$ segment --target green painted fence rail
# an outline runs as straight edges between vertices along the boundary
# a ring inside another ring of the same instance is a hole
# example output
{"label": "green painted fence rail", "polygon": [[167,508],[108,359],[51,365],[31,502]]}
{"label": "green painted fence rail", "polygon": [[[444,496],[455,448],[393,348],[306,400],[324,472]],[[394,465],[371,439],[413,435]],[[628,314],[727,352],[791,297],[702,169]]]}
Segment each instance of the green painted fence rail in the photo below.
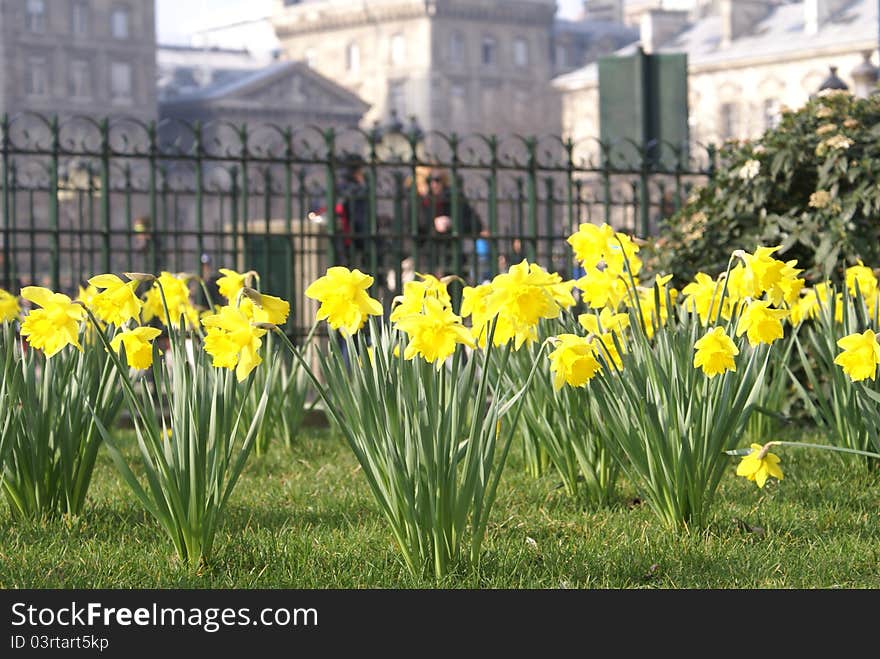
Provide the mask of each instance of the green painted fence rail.
{"label": "green painted fence rail", "polygon": [[[74,294],[90,274],[128,271],[210,273],[220,267],[260,271],[262,289],[292,300],[294,313],[288,329],[293,336],[306,333],[314,310],[301,294],[307,284],[333,263],[357,267],[377,277],[374,292],[388,306],[412,273],[457,274],[471,285],[526,257],[569,277],[577,272],[565,239],[583,222],[605,222],[638,235],[649,234],[714,172],[714,148],[676,149],[674,145],[604,144],[595,139],[575,140],[552,137],[493,136],[322,129],[270,125],[192,124],[171,120],[149,123],[124,118],[48,117],[28,112],[2,118],[2,212],[0,286],[12,290],[31,283]],[[418,234],[420,207],[437,201],[413,183],[429,170],[444,172],[449,180],[451,231],[439,235]],[[335,212],[342,201],[359,205],[360,230],[346,233],[345,220]],[[469,204],[481,221],[482,233],[463,231],[462,219]],[[354,190],[342,181],[356,165],[364,172],[364,185]]]}

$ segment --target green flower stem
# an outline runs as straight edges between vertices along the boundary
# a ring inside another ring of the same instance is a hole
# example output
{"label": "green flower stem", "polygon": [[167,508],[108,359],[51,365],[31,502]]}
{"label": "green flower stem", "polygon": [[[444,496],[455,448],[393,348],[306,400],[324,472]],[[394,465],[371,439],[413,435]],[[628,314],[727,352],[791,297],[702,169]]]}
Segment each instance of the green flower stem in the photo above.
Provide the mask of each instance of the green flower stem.
{"label": "green flower stem", "polygon": [[[777,441],[764,443],[764,450],[772,446],[781,446],[801,448],[811,448],[858,455],[866,457],[880,459],[880,454],[872,452],[843,447],[810,443],[785,441]],[[725,451],[726,454],[734,456],[745,456],[750,454],[753,449],[747,448],[742,448]]]}

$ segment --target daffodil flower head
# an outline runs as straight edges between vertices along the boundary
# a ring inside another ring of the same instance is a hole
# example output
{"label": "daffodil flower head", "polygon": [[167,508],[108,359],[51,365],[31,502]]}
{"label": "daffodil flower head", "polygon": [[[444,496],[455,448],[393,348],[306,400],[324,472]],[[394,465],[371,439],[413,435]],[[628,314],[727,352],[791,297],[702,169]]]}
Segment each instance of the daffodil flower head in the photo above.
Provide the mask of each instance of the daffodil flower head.
{"label": "daffodil flower head", "polygon": [[133,280],[125,282],[119,277],[113,274],[103,274],[92,277],[88,281],[89,285],[103,290],[92,298],[90,307],[99,319],[120,327],[130,320],[139,316],[143,303],[137,296],[135,292],[139,282]]}
{"label": "daffodil flower head", "polygon": [[847,286],[851,295],[855,297],[856,293],[856,286],[864,299],[870,299],[878,288],[878,281],[872,270],[866,266],[859,260],[857,265],[847,268],[845,273]]}
{"label": "daffodil flower head", "polygon": [[736,371],[735,356],[739,354],[739,350],[722,327],[714,327],[695,343],[694,368],[701,368],[706,376],[711,378],[728,370]]}
{"label": "daffodil flower head", "polygon": [[682,289],[682,293],[685,297],[685,303],[690,310],[697,313],[702,324],[706,325],[710,319],[717,316],[723,289],[723,282],[717,281],[705,273],[697,273],[693,282],[689,283]]}
{"label": "daffodil flower head", "polygon": [[615,310],[627,296],[627,286],[622,276],[608,269],[602,270],[594,269],[587,269],[585,275],[576,281],[576,287],[582,291],[582,300],[592,308],[599,309],[606,307]]}
{"label": "daffodil flower head", "polygon": [[201,323],[208,328],[204,343],[204,350],[212,356],[214,367],[235,370],[238,382],[243,381],[262,360],[258,352],[261,345],[261,338],[267,330],[253,326],[251,319],[240,309],[232,306],[223,306],[218,314],[204,318]]}
{"label": "daffodil flower head", "polygon": [[587,338],[572,334],[560,334],[553,341],[555,348],[548,356],[550,363],[550,371],[554,374],[553,383],[557,390],[562,388],[565,383],[573,387],[584,387],[601,369],[601,364],[596,358],[595,349],[591,341]]}
{"label": "daffodil flower head", "polygon": [[838,340],[837,345],[844,350],[834,358],[834,363],[842,367],[845,374],[849,376],[852,381],[859,381],[867,379],[874,380],[880,363],[880,343],[877,336],[873,330],[869,329],[864,332],[851,334]]}
{"label": "daffodil flower head", "polygon": [[754,254],[744,253],[742,257],[745,266],[744,279],[743,283],[745,288],[742,292],[742,297],[752,297],[757,299],[766,291],[771,289],[781,281],[786,270],[786,263],[773,258],[772,254],[779,250],[782,246],[770,247],[758,246]]}
{"label": "daffodil flower head", "polygon": [[226,298],[229,303],[234,303],[239,293],[246,284],[248,279],[252,274],[251,272],[243,273],[239,273],[234,270],[222,268],[217,269],[223,276],[219,277],[216,282],[219,293]]}
{"label": "daffodil flower head", "polygon": [[331,328],[341,330],[343,334],[354,334],[363,326],[369,315],[383,315],[382,304],[368,295],[367,290],[373,283],[373,278],[356,269],[352,270],[341,266],[333,266],[328,269],[326,274],[311,284],[305,291],[305,296],[322,302],[316,314],[316,320],[327,320]]}
{"label": "daffodil flower head", "polygon": [[784,337],[784,329],[781,321],[789,315],[788,310],[770,308],[770,300],[755,300],[748,304],[739,320],[736,335],[740,336],[746,332],[750,345],[755,346],[762,343],[771,344],[776,340]]}
{"label": "daffodil flower head", "polygon": [[493,316],[489,315],[487,301],[492,292],[492,283],[485,283],[475,287],[466,286],[462,291],[461,317],[471,317],[472,332],[476,339],[477,343],[480,347],[485,347],[487,340],[491,321]]}
{"label": "daffodil flower head", "polygon": [[41,287],[28,286],[21,290],[21,296],[40,307],[29,312],[21,327],[21,335],[28,337],[28,341],[33,347],[43,350],[48,358],[56,354],[68,344],[82,350],[78,340],[79,324],[84,318],[86,313],[84,307],[74,302],[66,295]]}
{"label": "daffodil flower head", "polygon": [[518,350],[524,342],[530,342],[536,340],[538,323],[541,318],[557,318],[561,312],[548,283],[545,271],[535,264],[530,265],[526,259],[508,269],[508,273],[499,274],[492,281],[492,291],[487,300],[487,312],[493,318],[496,314],[500,317],[495,336],[496,343],[504,338],[505,334],[514,339],[514,347]]}
{"label": "daffodil flower head", "polygon": [[256,323],[269,323],[280,326],[286,324],[290,309],[290,304],[281,298],[263,293],[259,293],[255,290],[244,287],[240,289],[248,292],[240,301],[239,308]]}
{"label": "daffodil flower head", "polygon": [[152,341],[162,333],[160,329],[149,327],[139,327],[118,333],[110,342],[111,348],[118,353],[124,345],[126,358],[130,367],[141,370],[149,368],[153,362],[153,356]]}
{"label": "daffodil flower head", "polygon": [[12,321],[18,318],[20,311],[20,307],[17,298],[5,290],[0,289],[0,323]]}
{"label": "daffodil flower head", "polygon": [[405,332],[409,338],[403,357],[408,360],[420,355],[427,361],[434,364],[439,370],[445,360],[454,353],[457,344],[462,344],[474,349],[475,345],[471,331],[461,323],[461,318],[439,300],[429,297],[424,299],[424,311],[420,314],[411,314],[401,319],[396,325],[396,329]]}
{"label": "daffodil flower head", "polygon": [[783,473],[779,466],[780,458],[774,454],[769,452],[770,443],[764,446],[753,442],[750,454],[743,457],[737,468],[736,474],[756,483],[762,489],[770,476],[783,480]]}
{"label": "daffodil flower head", "polygon": [[196,326],[199,319],[199,313],[190,302],[186,277],[175,275],[169,272],[163,271],[147,292],[143,307],[143,314],[144,322],[148,322],[154,318],[158,318],[161,323],[167,324],[167,317],[162,298],[163,291],[172,325],[179,325],[181,317],[185,318],[189,326]]}

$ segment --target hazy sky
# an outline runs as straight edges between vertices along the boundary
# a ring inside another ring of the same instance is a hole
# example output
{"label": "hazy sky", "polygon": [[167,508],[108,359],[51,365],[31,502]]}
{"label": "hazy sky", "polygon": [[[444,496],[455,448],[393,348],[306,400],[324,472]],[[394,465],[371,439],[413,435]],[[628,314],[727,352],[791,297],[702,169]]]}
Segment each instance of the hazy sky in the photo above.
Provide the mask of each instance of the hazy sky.
{"label": "hazy sky", "polygon": [[[272,0],[186,0],[156,0],[156,14],[158,39],[161,44],[176,43],[189,43],[189,34],[201,28],[229,23],[248,18],[266,15],[271,12]],[[560,17],[573,17],[580,11],[582,0],[558,0]]]}

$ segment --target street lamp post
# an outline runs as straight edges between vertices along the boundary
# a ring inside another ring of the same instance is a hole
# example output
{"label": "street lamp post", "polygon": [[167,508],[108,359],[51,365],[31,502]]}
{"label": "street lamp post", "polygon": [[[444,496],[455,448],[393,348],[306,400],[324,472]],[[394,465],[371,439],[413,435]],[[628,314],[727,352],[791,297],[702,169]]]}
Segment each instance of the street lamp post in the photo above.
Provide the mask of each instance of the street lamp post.
{"label": "street lamp post", "polygon": [[851,75],[855,84],[854,92],[857,97],[866,98],[872,94],[877,92],[878,74],[878,68],[874,66],[871,60],[872,51],[863,51],[863,61],[853,69]]}

